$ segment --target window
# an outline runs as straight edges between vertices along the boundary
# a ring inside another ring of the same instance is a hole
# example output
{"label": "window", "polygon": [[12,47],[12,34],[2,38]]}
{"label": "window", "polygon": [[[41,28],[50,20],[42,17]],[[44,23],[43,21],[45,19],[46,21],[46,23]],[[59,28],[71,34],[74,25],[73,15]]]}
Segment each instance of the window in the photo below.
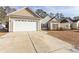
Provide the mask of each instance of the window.
{"label": "window", "polygon": [[40,26],[44,27],[48,27],[48,24],[43,24]]}

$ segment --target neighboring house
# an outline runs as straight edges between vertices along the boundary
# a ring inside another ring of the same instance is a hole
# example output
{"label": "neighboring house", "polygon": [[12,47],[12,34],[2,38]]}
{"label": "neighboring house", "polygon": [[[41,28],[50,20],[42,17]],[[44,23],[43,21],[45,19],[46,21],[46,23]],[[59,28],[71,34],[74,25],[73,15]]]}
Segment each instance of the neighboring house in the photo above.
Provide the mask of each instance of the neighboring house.
{"label": "neighboring house", "polygon": [[59,30],[60,28],[60,20],[54,17],[55,18],[53,18],[49,21],[49,25],[50,27],[49,26],[50,30]]}
{"label": "neighboring house", "polygon": [[41,25],[40,20],[41,20],[40,16],[38,16],[35,12],[34,14],[34,10],[33,12],[30,8],[22,8],[22,9],[15,11],[7,15],[9,19],[9,32],[23,31],[34,31],[41,30]]}
{"label": "neighboring house", "polygon": [[79,20],[73,20],[72,29],[79,29]]}
{"label": "neighboring house", "polygon": [[61,20],[56,18],[52,18],[50,22],[49,21],[50,30],[62,30],[71,29],[71,27],[72,21],[69,19],[65,19]]}
{"label": "neighboring house", "polygon": [[67,19],[63,19],[60,23],[60,29],[64,29],[67,30],[71,29],[72,22],[71,19],[65,18]]}

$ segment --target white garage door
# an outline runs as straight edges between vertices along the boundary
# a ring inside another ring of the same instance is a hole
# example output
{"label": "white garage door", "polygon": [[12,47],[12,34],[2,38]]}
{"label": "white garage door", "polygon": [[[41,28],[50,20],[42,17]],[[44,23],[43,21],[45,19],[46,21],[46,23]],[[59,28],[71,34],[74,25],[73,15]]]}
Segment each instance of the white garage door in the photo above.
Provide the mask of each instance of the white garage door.
{"label": "white garage door", "polygon": [[36,26],[36,22],[32,22],[20,21],[13,21],[13,30],[14,32],[19,31],[36,31],[37,27]]}

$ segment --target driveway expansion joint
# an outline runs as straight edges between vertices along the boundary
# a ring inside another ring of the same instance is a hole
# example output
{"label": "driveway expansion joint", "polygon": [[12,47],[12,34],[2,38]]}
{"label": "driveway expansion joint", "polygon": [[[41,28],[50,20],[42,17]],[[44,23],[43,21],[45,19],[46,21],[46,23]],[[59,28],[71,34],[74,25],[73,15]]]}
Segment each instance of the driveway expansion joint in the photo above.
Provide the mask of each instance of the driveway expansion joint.
{"label": "driveway expansion joint", "polygon": [[27,33],[29,38],[33,46],[36,53],[38,53],[36,48],[28,32]]}

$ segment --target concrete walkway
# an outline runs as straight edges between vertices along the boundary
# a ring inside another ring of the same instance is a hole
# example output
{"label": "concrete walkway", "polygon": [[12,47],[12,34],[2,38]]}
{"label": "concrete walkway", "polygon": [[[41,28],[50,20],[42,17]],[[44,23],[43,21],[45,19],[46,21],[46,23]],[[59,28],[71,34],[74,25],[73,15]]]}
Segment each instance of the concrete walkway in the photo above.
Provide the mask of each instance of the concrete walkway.
{"label": "concrete walkway", "polygon": [[70,49],[72,49],[72,45],[69,44],[54,37],[48,35],[44,32],[12,32],[10,33],[9,33],[1,37],[0,38],[0,52],[8,52],[12,53],[10,52],[14,53],[18,53],[16,52],[21,53],[22,52],[23,53],[27,53],[25,52],[30,53],[48,53],[59,52],[63,53],[66,52],[64,53],[70,52],[74,52]]}

